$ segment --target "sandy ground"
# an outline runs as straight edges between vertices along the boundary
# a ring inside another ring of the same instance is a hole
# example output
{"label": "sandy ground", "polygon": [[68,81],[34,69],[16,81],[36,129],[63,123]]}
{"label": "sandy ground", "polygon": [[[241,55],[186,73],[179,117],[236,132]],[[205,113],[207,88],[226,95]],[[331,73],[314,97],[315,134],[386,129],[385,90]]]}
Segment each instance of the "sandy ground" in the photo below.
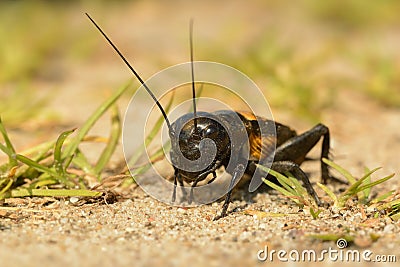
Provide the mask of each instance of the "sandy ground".
{"label": "sandy ground", "polygon": [[[269,250],[316,249],[337,249],[335,242],[325,242],[314,239],[308,235],[323,233],[349,233],[357,238],[347,249],[371,250],[374,254],[395,254],[400,261],[400,224],[387,218],[373,219],[373,211],[365,211],[365,215],[358,209],[350,209],[342,211],[324,210],[318,220],[313,220],[307,210],[300,209],[287,199],[272,191],[250,194],[243,188],[235,193],[229,216],[216,222],[211,220],[221,209],[221,202],[194,208],[186,209],[168,206],[152,198],[137,187],[125,193],[124,198],[107,205],[103,200],[89,201],[82,199],[27,199],[7,200],[0,211],[0,250],[1,266],[143,266],[256,266],[281,264],[279,260],[261,262],[257,258],[258,252],[267,246]],[[398,155],[400,148],[399,122],[400,110],[384,108],[372,99],[360,93],[349,90],[341,90],[335,105],[324,111],[322,115],[323,122],[330,127],[335,161],[357,175],[361,175],[365,166],[371,168],[382,166],[379,178],[394,172],[399,174]],[[78,125],[87,117],[76,114],[88,114],[102,101],[104,88],[114,88],[129,77],[113,54],[104,53],[105,57],[78,67],[64,66],[68,75],[58,96],[51,105],[63,118],[67,125]],[[145,75],[169,65],[171,57],[179,63],[186,60],[186,47],[171,48],[173,42],[165,42],[167,57],[157,62],[155,53],[151,58],[144,58],[146,44],[155,51],[155,45],[146,37],[156,35],[165,41],[176,36],[168,36],[155,26],[151,16],[166,16],[173,8],[159,8],[139,2],[134,8],[119,11],[122,16],[107,20],[111,31],[115,31],[116,40],[126,33],[118,25],[145,25],[131,30],[141,35],[142,41],[128,39],[122,46],[126,48],[133,43],[140,43],[127,53],[137,53],[136,60]],[[277,109],[273,115],[280,121],[291,125],[301,132],[311,127],[310,122],[294,119],[293,114]],[[315,162],[307,162],[304,167],[314,183],[319,180],[319,165]],[[376,193],[399,189],[398,175],[389,182],[376,188]],[[186,22],[190,16],[187,8],[173,20],[168,20],[165,27]],[[194,13],[198,21],[205,20],[219,12],[215,11],[207,17],[205,5],[198,5]],[[12,133],[22,148],[36,141],[31,139],[27,141],[22,133],[18,131]],[[57,127],[48,133],[42,127],[35,138],[41,140],[59,132]],[[239,5],[231,5],[222,16],[241,14]],[[54,84],[38,81],[45,90],[51,90]],[[250,7],[255,17],[261,18],[256,6]],[[106,134],[107,130],[99,126],[94,130],[101,134]],[[251,24],[247,17],[238,15],[241,22]],[[379,235],[377,242],[371,241],[370,234]],[[318,148],[312,151],[312,156],[318,156]],[[323,264],[332,265],[333,261],[326,259]],[[380,263],[370,263],[370,266],[384,266]],[[101,14],[97,20],[105,19],[107,15]],[[114,161],[120,161],[121,151]],[[87,22],[82,18],[81,24],[87,26]],[[342,186],[335,186],[336,193]],[[286,214],[277,218],[276,213]],[[318,190],[320,196],[325,194]],[[76,97],[78,91],[81,97]]]}
{"label": "sandy ground", "polygon": [[[342,211],[325,210],[318,220],[312,220],[307,210],[303,211],[273,191],[265,192],[249,195],[245,189],[238,190],[230,207],[231,212],[229,216],[216,222],[211,220],[221,209],[221,202],[189,209],[176,208],[161,203],[147,195],[138,187],[127,194],[128,199],[123,199],[115,203],[107,205],[100,200],[95,203],[65,199],[31,199],[7,201],[11,207],[7,210],[1,210],[1,246],[0,255],[4,266],[36,266],[56,263],[60,266],[109,266],[113,265],[130,266],[180,266],[184,265],[203,266],[220,266],[225,263],[233,266],[256,265],[262,263],[257,260],[257,253],[266,246],[270,249],[302,250],[307,249],[337,249],[335,242],[322,242],[309,237],[308,235],[322,233],[349,233],[356,237],[356,241],[348,249],[369,250],[376,254],[398,254],[400,225],[386,218],[373,219],[373,212],[367,212],[363,216],[358,209]],[[382,133],[381,128],[358,122],[370,133],[366,136],[353,135],[341,130],[355,123],[350,120],[344,120],[340,127],[332,127],[335,152],[347,156],[337,161],[361,173],[360,162],[370,161],[375,165],[380,156],[385,164],[383,173],[388,174],[396,170],[397,165],[396,154],[400,145],[395,125],[399,113],[388,110],[380,110],[375,106],[379,119],[387,125],[394,124]],[[353,110],[349,107],[335,113],[339,118],[350,112],[361,121],[365,114],[360,110]],[[319,165],[314,162],[306,165],[305,169],[311,173],[312,180],[317,181]],[[361,142],[360,139],[367,140],[372,136],[383,135],[384,143],[377,147],[371,143]],[[390,189],[397,189],[398,182],[396,176],[391,182],[378,188],[384,192]],[[379,235],[378,241],[372,243],[369,237],[371,233]],[[285,213],[284,217],[277,217],[269,213]],[[271,264],[268,260],[262,264]],[[327,259],[324,263],[332,262]]]}

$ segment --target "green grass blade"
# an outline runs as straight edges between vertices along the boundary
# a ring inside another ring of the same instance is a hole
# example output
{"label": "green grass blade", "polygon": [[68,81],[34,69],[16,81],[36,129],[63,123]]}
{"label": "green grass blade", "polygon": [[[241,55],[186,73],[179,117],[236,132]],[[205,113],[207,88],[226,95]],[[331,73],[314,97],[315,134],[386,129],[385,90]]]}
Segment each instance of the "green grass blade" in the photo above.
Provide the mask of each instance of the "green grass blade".
{"label": "green grass blade", "polygon": [[[273,170],[264,166],[257,164],[258,167],[263,171],[275,177],[281,185],[281,186],[277,185],[274,183],[263,178],[264,183],[276,190],[287,196],[296,197],[300,197],[296,191],[291,185],[292,184],[289,178],[286,177],[280,173]],[[295,201],[296,203],[299,201]]]}
{"label": "green grass blade", "polygon": [[335,204],[334,204],[335,206],[338,202],[338,198],[337,197],[332,190],[331,190],[326,186],[322,184],[317,182],[317,184],[329,197],[333,200]]}
{"label": "green grass blade", "polygon": [[367,179],[372,174],[378,170],[382,168],[380,167],[378,167],[368,172],[361,178],[350,186],[346,191],[347,192],[353,192]]}
{"label": "green grass blade", "polygon": [[296,187],[291,178],[280,173],[270,169],[269,174],[270,174],[275,177],[281,186],[284,187],[287,191],[291,192],[295,195],[299,195],[297,193]]}
{"label": "green grass blade", "polygon": [[142,166],[140,166],[131,171],[131,174],[133,178],[146,172],[153,164],[157,159],[163,157],[164,155],[164,149],[165,147],[165,151],[169,151],[171,145],[169,140],[165,145],[164,147],[160,147],[154,154],[150,156],[150,163],[145,164]]}
{"label": "green grass blade", "polygon": [[396,190],[392,190],[379,196],[370,201],[371,204],[374,204],[382,201],[391,196],[392,196],[395,191]]}
{"label": "green grass blade", "polygon": [[32,160],[22,155],[18,154],[17,153],[16,158],[17,160],[41,172],[47,173],[47,174],[56,178],[60,183],[65,185],[69,187],[73,187],[74,185],[75,184],[68,180],[64,177],[60,175],[55,171]]}
{"label": "green grass blade", "polygon": [[7,177],[7,178],[1,180],[0,187],[0,189],[2,185],[6,183],[6,185],[2,188],[0,192],[0,196],[6,192],[10,189],[13,183],[13,179]]}
{"label": "green grass blade", "polygon": [[72,160],[73,164],[80,168],[84,173],[94,176],[96,176],[96,173],[93,167],[90,163],[86,157],[81,151],[82,150],[78,149],[77,150],[73,159]]}
{"label": "green grass blade", "polygon": [[54,166],[56,170],[59,175],[65,175],[65,170],[63,166],[63,161],[61,157],[62,155],[62,148],[65,141],[68,136],[73,133],[76,129],[71,129],[73,130],[66,131],[60,134],[56,142],[54,152]]}
{"label": "green grass blade", "polygon": [[272,188],[276,190],[284,195],[290,197],[292,197],[297,196],[295,195],[282,187],[281,187],[270,181],[264,178],[262,178],[263,182],[265,183]]}
{"label": "green grass blade", "polygon": [[3,137],[7,147],[11,152],[15,154],[15,150],[10,140],[6,130],[2,122],[1,117],[0,118],[0,133],[1,133]]}
{"label": "green grass blade", "polygon": [[51,178],[52,177],[49,177],[40,179],[39,180],[34,182],[29,185],[29,189],[35,189],[46,186],[53,185],[58,183],[57,179]]}
{"label": "green grass blade", "polygon": [[[131,157],[128,162],[128,166],[134,166],[143,154],[145,150],[145,149],[153,140],[161,128],[163,124],[165,119],[161,114],[160,116],[157,120],[154,126],[146,137],[144,142]],[[172,105],[174,98],[173,95],[165,108],[165,112],[168,114],[169,111],[172,106]]]}
{"label": "green grass blade", "polygon": [[257,164],[258,167],[265,172],[275,177],[285,190],[289,192],[295,196],[299,196],[295,189],[292,181],[287,177],[282,174],[264,166]]}
{"label": "green grass blade", "polygon": [[1,143],[0,144],[0,150],[1,150],[10,158],[11,158],[13,153],[12,152],[9,148]]}
{"label": "green grass blade", "polygon": [[395,213],[397,214],[390,215],[390,218],[395,221],[400,220],[400,213]]}
{"label": "green grass blade", "polygon": [[[27,156],[27,155],[31,155],[30,158],[31,159],[36,162],[39,162],[51,156],[51,153],[52,149],[55,145],[56,141],[54,139],[53,141],[49,141],[38,145],[23,151],[20,154]],[[31,171],[30,166],[26,165],[21,165],[23,166],[18,167],[18,169],[15,176],[18,177],[22,176],[29,177],[31,176],[26,174],[28,173],[27,172]]]}
{"label": "green grass blade", "polygon": [[385,203],[377,207],[378,211],[379,210],[391,209],[394,206],[400,205],[400,199],[396,199],[387,203]]}
{"label": "green grass blade", "polygon": [[153,164],[149,163],[147,164],[146,164],[137,168],[136,168],[132,171],[131,172],[132,177],[135,179],[135,177],[143,174],[149,170],[152,165]]}
{"label": "green grass blade", "polygon": [[348,242],[352,242],[354,241],[354,237],[349,235],[339,234],[309,234],[308,237],[320,240],[327,241],[336,241],[340,238],[342,238],[346,240]]}
{"label": "green grass blade", "polygon": [[314,210],[311,206],[309,210],[310,212],[310,213],[315,221],[315,219],[317,219],[322,210],[320,210],[314,211]]}
{"label": "green grass blade", "polygon": [[288,174],[287,172],[288,177],[290,180],[292,184],[293,189],[300,195],[304,196],[308,196],[308,193],[306,189],[300,183],[300,181],[289,172]]}
{"label": "green grass blade", "polygon": [[357,190],[360,188],[361,184],[363,184],[366,179],[368,179],[372,173],[376,172],[376,171],[381,168],[375,168],[367,173],[360,179],[354,183],[350,186],[348,188],[342,195],[338,200],[344,204],[349,198],[354,196],[359,192],[361,191]]}
{"label": "green grass blade", "polygon": [[340,166],[333,162],[325,158],[322,158],[322,161],[328,165],[336,170],[345,177],[350,184],[352,184],[356,182],[356,179],[351,175],[352,174]]}
{"label": "green grass blade", "polygon": [[[151,142],[154,138],[161,128],[165,120],[163,116],[160,116],[156,122],[154,127],[152,129],[148,135],[145,139],[145,146],[147,147]],[[168,103],[165,108],[165,113],[166,111],[167,115],[172,105],[174,99],[174,95],[173,93]]]}
{"label": "green grass blade", "polygon": [[48,141],[37,145],[33,147],[27,149],[19,153],[20,154],[25,155],[29,155],[38,154],[42,155],[46,153],[55,146],[56,139],[51,141]]}
{"label": "green grass blade", "polygon": [[[359,201],[365,204],[366,203],[367,203],[369,197],[371,192],[371,187],[368,188],[362,191],[357,194]],[[365,185],[371,183],[371,175],[368,175],[366,179],[365,179],[361,185]],[[365,168],[365,172],[367,173],[371,171],[367,168]]]}
{"label": "green grass blade", "polygon": [[394,177],[395,174],[394,173],[392,174],[387,176],[383,178],[378,180],[365,185],[361,186],[360,187],[356,189],[356,193],[360,192],[364,190],[372,187],[382,183]]}
{"label": "green grass blade", "polygon": [[79,145],[92,127],[103,114],[118,100],[120,96],[130,88],[132,82],[130,81],[129,83],[123,86],[108,99],[91,115],[80,129],[75,137],[71,142],[65,149],[63,155],[63,159],[67,158],[72,157]]}
{"label": "green grass blade", "polygon": [[5,143],[5,147],[3,144],[1,144],[0,149],[5,153],[6,153],[9,159],[9,168],[11,168],[18,165],[16,164],[18,164],[15,158],[15,154],[16,154],[15,150],[10,140],[7,132],[3,124],[0,115],[0,132],[2,135]]}
{"label": "green grass blade", "polygon": [[58,197],[72,197],[74,196],[79,197],[77,196],[84,197],[94,197],[101,196],[102,192],[95,191],[83,189],[30,189],[22,188],[20,189],[15,189],[8,193],[1,196],[0,195],[0,199],[4,198],[17,197],[37,196]]}
{"label": "green grass blade", "polygon": [[295,189],[293,184],[291,180],[287,177],[279,173],[271,172],[270,170],[270,174],[275,177],[280,185],[288,191],[292,193],[292,194],[297,196],[298,195],[296,189]]}
{"label": "green grass blade", "polygon": [[94,173],[95,171],[96,176],[99,176],[109,161],[113,154],[119,142],[122,130],[122,125],[121,123],[119,111],[117,106],[113,104],[111,119],[111,132],[106,146],[102,152],[94,168]]}

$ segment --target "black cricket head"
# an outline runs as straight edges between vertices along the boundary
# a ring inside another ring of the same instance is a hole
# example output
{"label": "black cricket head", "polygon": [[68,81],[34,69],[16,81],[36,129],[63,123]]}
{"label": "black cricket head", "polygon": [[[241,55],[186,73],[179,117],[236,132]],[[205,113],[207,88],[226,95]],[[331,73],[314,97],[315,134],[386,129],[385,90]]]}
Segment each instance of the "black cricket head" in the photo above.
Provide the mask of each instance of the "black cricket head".
{"label": "black cricket head", "polygon": [[229,134],[223,125],[215,115],[205,112],[198,112],[194,119],[193,113],[186,114],[180,117],[172,124],[171,129],[174,135],[170,135],[171,141],[171,147],[170,156],[173,165],[182,176],[184,180],[191,181],[195,180],[200,174],[210,171],[213,166],[212,162],[218,161],[222,162],[230,152],[230,146],[231,146]]}

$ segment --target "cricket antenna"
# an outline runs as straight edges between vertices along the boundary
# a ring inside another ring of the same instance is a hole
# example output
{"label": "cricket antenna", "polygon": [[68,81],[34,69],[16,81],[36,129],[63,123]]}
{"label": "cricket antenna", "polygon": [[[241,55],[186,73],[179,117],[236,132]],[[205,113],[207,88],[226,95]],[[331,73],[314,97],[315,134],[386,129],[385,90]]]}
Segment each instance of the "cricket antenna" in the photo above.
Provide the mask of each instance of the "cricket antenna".
{"label": "cricket antenna", "polygon": [[117,53],[124,62],[132,72],[137,79],[144,87],[148,93],[152,98],[153,99],[160,110],[165,120],[170,133],[172,132],[172,128],[170,122],[164,109],[155,96],[139,75],[132,66],[122,54],[119,50],[105,33],[90,16],[88,13],[84,13],[95,26],[103,36]]}
{"label": "cricket antenna", "polygon": [[190,53],[191,69],[192,87],[192,92],[193,106],[194,124],[194,129],[196,133],[197,131],[197,118],[196,99],[195,84],[194,73],[194,69],[193,50],[193,19],[191,19],[190,22]]}

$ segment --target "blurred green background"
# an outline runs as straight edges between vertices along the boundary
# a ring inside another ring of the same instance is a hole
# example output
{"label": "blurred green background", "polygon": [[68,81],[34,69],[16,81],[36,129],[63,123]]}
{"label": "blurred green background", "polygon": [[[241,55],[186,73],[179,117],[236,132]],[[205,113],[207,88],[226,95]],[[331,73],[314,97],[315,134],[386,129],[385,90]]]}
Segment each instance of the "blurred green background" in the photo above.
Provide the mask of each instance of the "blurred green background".
{"label": "blurred green background", "polygon": [[262,88],[273,109],[292,113],[306,120],[315,121],[319,120],[325,109],[341,107],[337,100],[338,93],[356,90],[377,101],[384,107],[400,108],[400,21],[400,2],[393,0],[371,1],[354,0],[344,1],[324,1],[310,0],[288,1],[171,1],[0,1],[0,114],[9,127],[19,127],[28,121],[65,120],[81,120],[89,116],[91,106],[99,103],[98,98],[104,97],[106,91],[116,88],[132,77],[84,16],[84,12],[89,12],[113,39],[145,79],[166,67],[187,61],[189,57],[188,40],[188,26],[190,17],[195,19],[195,59],[219,62],[233,66],[248,75]]}

